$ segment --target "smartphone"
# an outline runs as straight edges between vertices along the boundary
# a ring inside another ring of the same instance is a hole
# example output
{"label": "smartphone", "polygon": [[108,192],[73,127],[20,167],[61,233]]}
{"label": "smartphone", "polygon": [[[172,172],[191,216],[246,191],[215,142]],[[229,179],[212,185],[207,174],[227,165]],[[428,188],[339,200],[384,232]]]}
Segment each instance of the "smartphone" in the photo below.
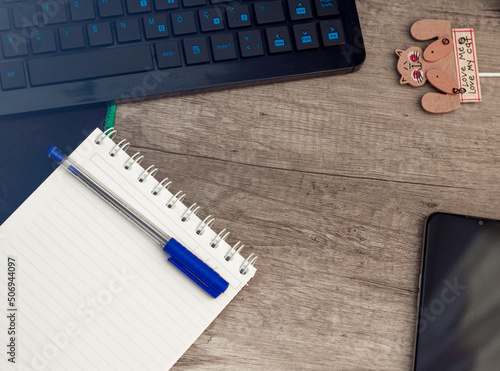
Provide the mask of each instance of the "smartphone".
{"label": "smartphone", "polygon": [[500,221],[496,220],[442,213],[436,213],[429,216],[426,221],[422,265],[417,304],[419,305],[413,369],[417,371],[476,370],[487,371],[500,369]]}

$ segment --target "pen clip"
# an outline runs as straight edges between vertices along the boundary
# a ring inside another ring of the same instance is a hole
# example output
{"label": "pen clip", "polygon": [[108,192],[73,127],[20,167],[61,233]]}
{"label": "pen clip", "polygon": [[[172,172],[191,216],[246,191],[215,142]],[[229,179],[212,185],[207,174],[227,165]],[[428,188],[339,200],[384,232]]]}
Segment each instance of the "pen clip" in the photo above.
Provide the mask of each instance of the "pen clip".
{"label": "pen clip", "polygon": [[214,270],[199,258],[172,237],[162,249],[171,256],[167,259],[202,288],[213,297],[216,298],[227,289],[229,283],[225,280]]}
{"label": "pen clip", "polygon": [[221,292],[213,288],[208,286],[202,281],[192,273],[188,270],[181,264],[177,261],[171,257],[169,257],[168,260],[169,261],[190,278],[208,293],[213,297],[216,298],[221,294]]}

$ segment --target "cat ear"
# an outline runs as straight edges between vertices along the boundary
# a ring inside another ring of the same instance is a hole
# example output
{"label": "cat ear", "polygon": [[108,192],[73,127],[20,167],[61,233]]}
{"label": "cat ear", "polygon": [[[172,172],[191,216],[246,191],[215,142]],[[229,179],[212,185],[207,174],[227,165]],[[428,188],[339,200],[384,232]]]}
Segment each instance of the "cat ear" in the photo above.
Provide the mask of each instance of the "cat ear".
{"label": "cat ear", "polygon": [[407,84],[410,82],[403,76],[401,76],[400,83],[401,85],[405,84]]}
{"label": "cat ear", "polygon": [[402,55],[403,51],[404,50],[398,49],[396,49],[395,52],[395,54],[399,57]]}

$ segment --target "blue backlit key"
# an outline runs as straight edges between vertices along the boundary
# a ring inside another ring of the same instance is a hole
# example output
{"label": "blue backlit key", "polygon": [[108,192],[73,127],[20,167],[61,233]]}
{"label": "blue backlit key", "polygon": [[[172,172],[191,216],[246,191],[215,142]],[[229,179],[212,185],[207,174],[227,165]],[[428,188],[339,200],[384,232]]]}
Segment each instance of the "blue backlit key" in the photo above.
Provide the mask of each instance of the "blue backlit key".
{"label": "blue backlit key", "polygon": [[[95,19],[95,15],[94,8],[92,0],[74,0],[69,2],[72,21],[78,21]],[[98,0],[98,4],[101,0]]]}
{"label": "blue backlit key", "polygon": [[266,29],[266,34],[270,53],[274,53],[287,52],[292,50],[290,40],[288,28],[285,26],[278,27],[270,28]]}
{"label": "blue backlit key", "polygon": [[234,6],[230,6],[226,7],[227,20],[229,28],[237,28],[251,26],[251,22],[249,14],[249,7],[246,5],[236,5]]}
{"label": "blue backlit key", "polygon": [[165,15],[156,15],[154,16],[147,16],[143,18],[144,27],[145,31],[146,38],[149,39],[160,38],[169,36],[169,33],[167,24],[167,20]]}
{"label": "blue backlit key", "polygon": [[281,1],[266,1],[264,2],[258,2],[254,4],[254,8],[257,22],[259,24],[266,24],[280,22],[284,22],[285,18],[283,10],[283,5]]}
{"label": "blue backlit key", "polygon": [[121,0],[97,0],[98,5],[99,13],[101,17],[106,17],[119,16],[123,15],[123,10],[121,2]]}
{"label": "blue backlit key", "polygon": [[341,20],[339,19],[334,19],[330,20],[325,20],[320,22],[320,28],[323,44],[326,47],[345,44],[345,38]]}
{"label": "blue backlit key", "polygon": [[315,0],[316,10],[317,13],[319,17],[326,16],[335,15],[339,14],[339,7],[338,0]]}
{"label": "blue backlit key", "polygon": [[28,28],[39,24],[36,10],[36,6],[33,4],[25,4],[27,5],[22,5],[14,7],[13,8],[14,24],[16,28]]}
{"label": "blue backlit key", "polygon": [[26,87],[26,83],[23,62],[19,60],[15,60],[13,61],[8,61],[0,62],[0,74],[1,86],[3,90],[17,89]]}
{"label": "blue backlit key", "polygon": [[33,53],[37,54],[55,51],[56,49],[55,39],[53,30],[49,29],[39,30],[31,34],[31,41]]}
{"label": "blue backlit key", "polygon": [[90,46],[96,46],[112,44],[113,42],[110,25],[108,22],[103,22],[97,23],[87,25],[87,28]]}
{"label": "blue backlit key", "polygon": [[251,30],[249,31],[244,31],[238,32],[238,37],[240,45],[240,49],[242,57],[247,58],[247,57],[260,56],[264,54],[264,50],[261,38],[260,30]]}
{"label": "blue backlit key", "polygon": [[288,6],[291,20],[312,19],[312,10],[310,0],[288,0]]}
{"label": "blue backlit key", "polygon": [[28,54],[27,43],[25,36],[22,34],[14,33],[10,33],[2,36],[2,41],[3,49],[5,57],[10,57],[26,55]]}
{"label": "blue backlit key", "polygon": [[306,24],[294,25],[293,28],[294,36],[297,49],[300,50],[314,49],[319,47],[318,38],[316,28],[316,23],[311,22]]}
{"label": "blue backlit key", "polygon": [[199,6],[206,5],[206,0],[183,0],[183,3],[184,7],[188,7]]}
{"label": "blue backlit key", "polygon": [[179,6],[178,1],[180,0],[155,0],[155,8],[158,10],[162,10],[177,9]]}
{"label": "blue backlit key", "polygon": [[214,61],[222,61],[227,60],[236,59],[236,51],[234,39],[232,33],[224,33],[211,36],[211,42],[212,50],[214,57]]}
{"label": "blue backlit key", "polygon": [[61,48],[64,50],[82,48],[85,46],[83,32],[81,26],[74,26],[72,27],[63,27],[59,29],[59,35],[61,43]]}
{"label": "blue backlit key", "polygon": [[194,16],[194,12],[190,11],[180,12],[179,13],[175,12],[171,13],[171,20],[173,27],[173,31],[175,35],[182,35],[187,34],[196,33],[196,26]]}
{"label": "blue backlit key", "polygon": [[138,19],[120,19],[115,22],[115,25],[118,42],[122,43],[134,41],[141,40],[141,34]]}
{"label": "blue backlit key", "polygon": [[67,22],[67,18],[65,6],[65,2],[51,0],[49,1],[44,1],[41,3],[42,13],[43,20],[45,25],[49,25],[63,23]]}
{"label": "blue backlit key", "polygon": [[178,43],[177,41],[167,41],[155,43],[156,55],[159,69],[178,67],[182,65]]}
{"label": "blue backlit key", "polygon": [[213,31],[225,29],[224,28],[222,13],[221,8],[213,8],[211,9],[207,9],[199,10],[198,12],[201,28],[203,32]]}
{"label": "blue backlit key", "polygon": [[209,63],[209,58],[208,49],[206,39],[203,37],[198,37],[196,38],[192,38],[184,39],[183,43],[184,45],[184,51],[186,56],[186,60],[187,64],[192,64]]}
{"label": "blue backlit key", "polygon": [[0,8],[0,31],[10,30],[10,25],[8,11],[6,8]]}
{"label": "blue backlit key", "polygon": [[131,14],[147,12],[151,11],[150,0],[126,0],[127,8],[129,14]]}

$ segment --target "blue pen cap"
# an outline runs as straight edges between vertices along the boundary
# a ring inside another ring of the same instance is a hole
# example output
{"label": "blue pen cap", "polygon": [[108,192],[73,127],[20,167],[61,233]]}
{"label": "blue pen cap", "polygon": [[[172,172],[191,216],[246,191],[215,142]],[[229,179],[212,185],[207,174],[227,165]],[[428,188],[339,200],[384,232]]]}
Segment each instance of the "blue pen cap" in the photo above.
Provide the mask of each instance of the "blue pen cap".
{"label": "blue pen cap", "polygon": [[225,280],[216,272],[200,259],[172,237],[164,247],[163,250],[170,255],[169,261],[173,264],[202,288],[213,297],[216,298],[228,288],[229,283]]}
{"label": "blue pen cap", "polygon": [[60,163],[66,156],[64,153],[55,146],[51,146],[48,150],[47,153],[48,157],[57,162]]}

